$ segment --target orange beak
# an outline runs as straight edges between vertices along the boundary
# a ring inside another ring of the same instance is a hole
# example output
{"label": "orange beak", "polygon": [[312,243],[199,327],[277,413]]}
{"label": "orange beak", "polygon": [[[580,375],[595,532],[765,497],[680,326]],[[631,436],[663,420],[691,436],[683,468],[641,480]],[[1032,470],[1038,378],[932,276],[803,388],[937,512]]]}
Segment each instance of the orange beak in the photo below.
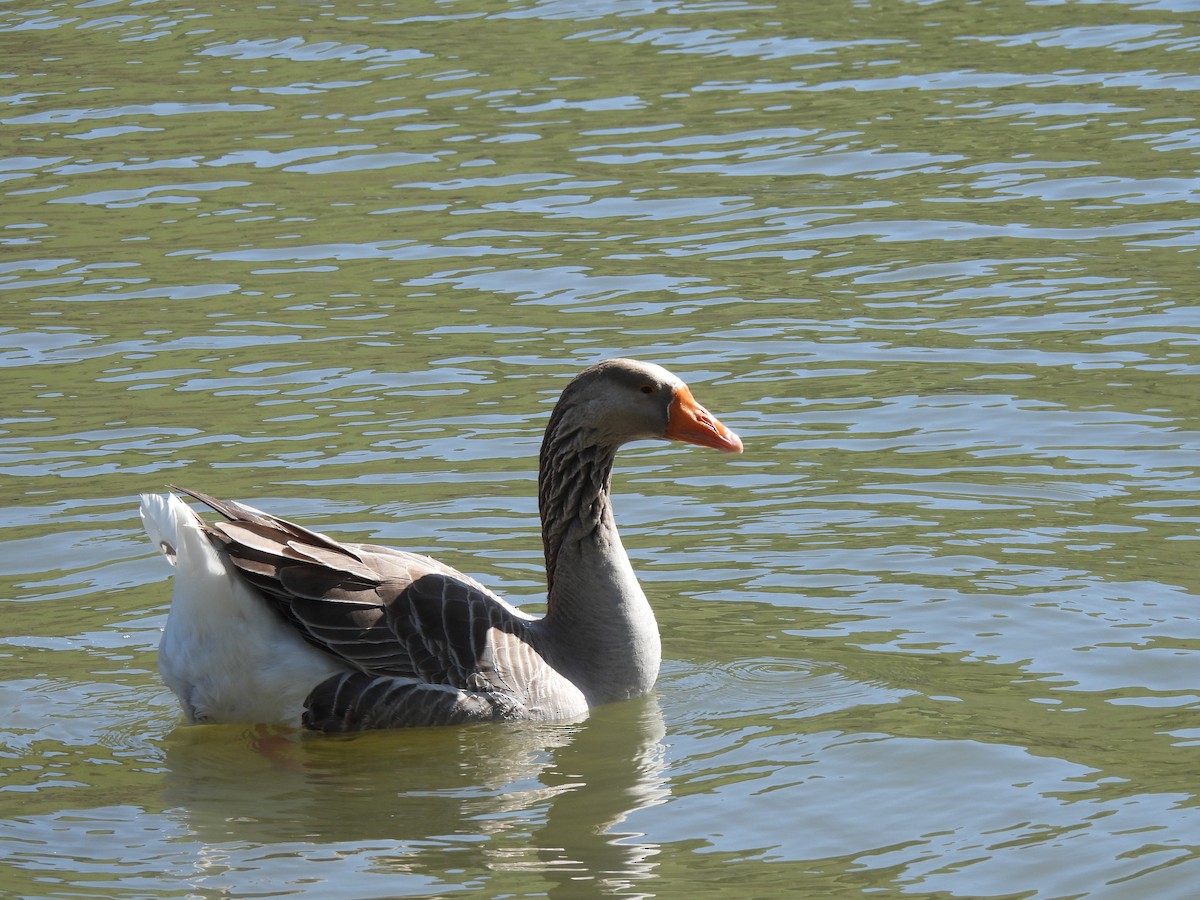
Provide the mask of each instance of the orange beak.
{"label": "orange beak", "polygon": [[724,426],[702,406],[696,401],[687,386],[679,386],[668,409],[668,423],[664,434],[666,438],[708,447],[731,453],[741,453],[743,449],[742,441],[737,435]]}

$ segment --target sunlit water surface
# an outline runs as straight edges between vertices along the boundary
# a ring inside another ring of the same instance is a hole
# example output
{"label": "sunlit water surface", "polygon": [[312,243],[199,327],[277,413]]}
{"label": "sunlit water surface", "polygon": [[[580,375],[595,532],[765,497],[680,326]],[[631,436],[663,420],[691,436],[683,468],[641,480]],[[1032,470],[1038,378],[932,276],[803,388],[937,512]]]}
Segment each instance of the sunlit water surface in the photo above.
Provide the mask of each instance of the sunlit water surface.
{"label": "sunlit water surface", "polygon": [[[208,5],[93,0],[0,6],[0,288],[3,379],[0,534],[0,893],[16,897],[789,896],[1192,897],[1200,880],[1200,562],[1200,311],[1197,307],[1200,18],[1191,1],[1053,3],[428,0]],[[135,521],[136,494],[177,482],[253,502],[333,533],[436,554],[535,611],[543,599],[533,466],[555,392],[584,364],[619,353],[667,364],[746,442],[740,459],[675,445],[634,445],[621,456],[614,490],[623,536],[662,623],[666,660],[657,693],[570,725],[379,733],[337,740],[254,728],[184,728],[154,669],[170,574]]]}

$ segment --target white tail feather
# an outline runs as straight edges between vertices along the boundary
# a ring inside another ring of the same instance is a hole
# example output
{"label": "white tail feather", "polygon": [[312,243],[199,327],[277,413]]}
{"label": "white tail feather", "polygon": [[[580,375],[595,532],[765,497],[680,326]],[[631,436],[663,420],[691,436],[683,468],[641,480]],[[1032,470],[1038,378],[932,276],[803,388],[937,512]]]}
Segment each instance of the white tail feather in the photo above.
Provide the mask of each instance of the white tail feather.
{"label": "white tail feather", "polygon": [[189,722],[298,722],[306,696],[317,683],[345,668],[310,645],[282,621],[257,592],[249,586],[213,544],[195,513],[176,495],[143,495],[140,511],[146,532],[176,569],[171,606],[159,649],[158,662],[163,680],[177,695]]}
{"label": "white tail feather", "polygon": [[182,519],[196,525],[196,515],[174,494],[159,495],[141,494],[140,515],[144,528],[151,539],[171,564],[176,566],[179,542],[179,531],[177,522]]}

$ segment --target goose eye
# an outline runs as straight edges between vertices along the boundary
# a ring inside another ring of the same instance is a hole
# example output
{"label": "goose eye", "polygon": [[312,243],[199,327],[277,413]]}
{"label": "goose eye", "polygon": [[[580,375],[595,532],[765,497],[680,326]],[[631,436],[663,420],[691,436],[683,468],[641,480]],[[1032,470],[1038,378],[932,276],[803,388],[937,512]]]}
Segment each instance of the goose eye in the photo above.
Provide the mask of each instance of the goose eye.
{"label": "goose eye", "polygon": [[654,387],[648,384],[643,384],[640,389],[642,393],[648,395],[654,393]]}

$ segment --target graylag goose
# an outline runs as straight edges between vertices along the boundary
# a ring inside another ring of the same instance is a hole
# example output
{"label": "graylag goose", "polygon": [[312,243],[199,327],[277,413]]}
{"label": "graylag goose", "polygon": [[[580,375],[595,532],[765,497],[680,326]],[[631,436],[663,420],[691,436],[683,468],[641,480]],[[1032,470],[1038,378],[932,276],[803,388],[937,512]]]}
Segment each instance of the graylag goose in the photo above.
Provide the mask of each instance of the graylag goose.
{"label": "graylag goose", "polygon": [[344,543],[237,502],[179,488],[225,519],[209,525],[175,494],[142,496],[141,515],[147,532],[175,568],[173,596],[159,651],[160,675],[177,696],[188,722],[284,722],[326,732],[499,720],[575,719],[592,706],[645,694],[656,681],[662,655],[657,624],[618,535],[610,503],[610,476],[616,452],[626,442],[651,438],[677,440],[739,454],[743,443],[695,401],[687,385],[662,367],[621,358],[592,365],[567,384],[551,415],[540,451],[538,493],[548,588],[546,613],[540,619],[519,611],[470,578],[426,556],[369,544]]}

